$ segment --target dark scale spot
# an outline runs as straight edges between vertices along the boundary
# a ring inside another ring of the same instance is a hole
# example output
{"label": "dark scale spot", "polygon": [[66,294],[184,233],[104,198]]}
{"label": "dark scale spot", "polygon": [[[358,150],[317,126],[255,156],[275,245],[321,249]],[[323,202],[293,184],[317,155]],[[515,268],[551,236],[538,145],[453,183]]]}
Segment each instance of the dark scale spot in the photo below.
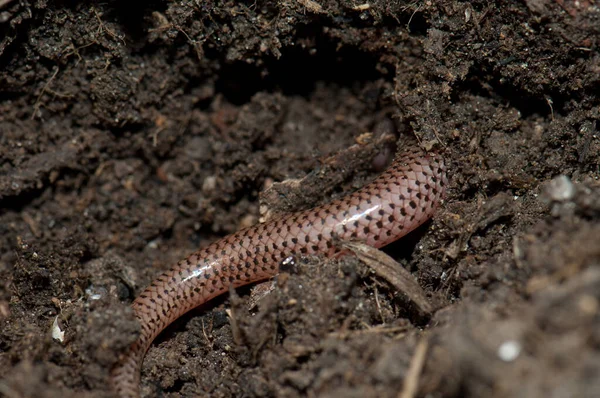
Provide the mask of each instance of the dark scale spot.
{"label": "dark scale spot", "polygon": [[325,223],[325,219],[323,218],[320,219],[321,225],[324,225]]}
{"label": "dark scale spot", "polygon": [[366,215],[365,218],[367,221],[371,221],[372,220],[372,216],[368,215]]}
{"label": "dark scale spot", "polygon": [[366,227],[364,227],[363,231],[365,234],[369,234],[370,233],[370,229],[367,225]]}
{"label": "dark scale spot", "polygon": [[342,228],[344,233],[348,232],[347,231],[347,227],[344,223],[342,226]]}
{"label": "dark scale spot", "polygon": [[347,217],[348,213],[349,214],[348,210],[345,210],[342,214],[343,217]]}
{"label": "dark scale spot", "polygon": [[439,183],[440,187],[444,187],[445,185],[444,181],[440,181]]}
{"label": "dark scale spot", "polygon": [[263,266],[262,268],[261,266],[261,270],[264,272],[267,272],[267,268]]}
{"label": "dark scale spot", "polygon": [[327,248],[331,248],[333,246],[331,241],[327,241],[326,244]]}
{"label": "dark scale spot", "polygon": [[351,237],[353,238],[357,238],[357,233],[355,230],[353,233],[352,231]]}
{"label": "dark scale spot", "polygon": [[377,228],[379,228],[379,229],[383,228],[383,223],[380,219],[376,224]]}
{"label": "dark scale spot", "polygon": [[417,207],[416,203],[412,200],[408,202],[410,203],[409,204],[412,209],[415,209]]}
{"label": "dark scale spot", "polygon": [[213,286],[217,284],[218,283],[217,279],[213,279],[211,283],[212,283]]}
{"label": "dark scale spot", "polygon": [[400,207],[400,212],[402,216],[406,216],[407,214],[406,210],[403,206],[401,209]]}
{"label": "dark scale spot", "polygon": [[298,223],[297,226],[299,229],[302,229],[303,227],[302,223]]}
{"label": "dark scale spot", "polygon": [[162,312],[163,316],[167,316],[167,313],[165,309],[163,307]]}
{"label": "dark scale spot", "polygon": [[435,188],[433,188],[432,191],[433,195],[437,195],[438,194],[438,190]]}
{"label": "dark scale spot", "polygon": [[261,259],[263,263],[267,263],[268,262],[268,258],[266,257],[262,257],[262,259]]}
{"label": "dark scale spot", "polygon": [[307,253],[307,249],[306,247],[302,247],[301,246],[300,251],[302,254],[306,254]]}
{"label": "dark scale spot", "polygon": [[272,243],[272,247],[274,250],[278,250],[278,245],[276,243]]}
{"label": "dark scale spot", "polygon": [[431,179],[433,183],[437,183],[437,178],[434,176],[432,176]]}
{"label": "dark scale spot", "polygon": [[143,294],[141,294],[140,297],[144,299],[148,298],[147,297],[147,295]]}
{"label": "dark scale spot", "polygon": [[379,215],[381,216],[385,215],[385,211],[382,209],[381,208],[378,212]]}
{"label": "dark scale spot", "polygon": [[221,250],[221,255],[224,256],[226,255],[226,250]]}
{"label": "dark scale spot", "polygon": [[414,221],[415,217],[415,215],[412,215],[410,218],[411,221]]}
{"label": "dark scale spot", "polygon": [[390,209],[394,210],[396,206],[394,203],[389,203],[389,205]]}
{"label": "dark scale spot", "polygon": [[426,183],[424,186],[426,190],[429,190],[431,188],[429,184]]}
{"label": "dark scale spot", "polygon": [[271,237],[272,233],[270,231],[266,233],[267,238],[268,237]]}
{"label": "dark scale spot", "polygon": [[391,214],[388,218],[389,222],[392,223],[395,221],[395,217],[392,215]]}
{"label": "dark scale spot", "polygon": [[356,229],[359,225],[359,221],[357,219],[353,224]]}
{"label": "dark scale spot", "polygon": [[408,187],[407,188],[407,192],[410,194],[413,192],[412,188]]}
{"label": "dark scale spot", "polygon": [[199,293],[200,293],[201,289],[198,287],[194,287],[194,292]]}
{"label": "dark scale spot", "polygon": [[151,303],[156,303],[156,300],[152,298],[150,300]]}
{"label": "dark scale spot", "polygon": [[332,216],[333,220],[337,221],[338,219],[338,215],[337,214],[333,214]]}
{"label": "dark scale spot", "polygon": [[277,267],[275,267],[275,262],[274,262],[270,264],[270,269],[273,270]]}
{"label": "dark scale spot", "polygon": [[217,259],[218,261],[218,254],[214,253],[212,257],[214,258],[212,259],[216,261]]}
{"label": "dark scale spot", "polygon": [[324,238],[323,237],[322,234],[318,234],[317,236],[317,240],[320,241]]}
{"label": "dark scale spot", "polygon": [[379,236],[378,235],[374,235],[376,236],[373,236],[374,241],[378,241],[379,240]]}
{"label": "dark scale spot", "polygon": [[317,252],[319,248],[318,247],[317,245],[312,245],[312,247],[311,247],[314,252]]}
{"label": "dark scale spot", "polygon": [[426,202],[429,202],[430,200],[429,196],[427,194],[424,198],[425,203]]}
{"label": "dark scale spot", "polygon": [[211,274],[207,273],[205,273],[204,276],[206,280],[210,279],[211,278]]}
{"label": "dark scale spot", "polygon": [[157,294],[157,298],[160,300],[162,300],[163,296],[161,294]]}
{"label": "dark scale spot", "polygon": [[329,207],[328,207],[324,209],[324,212],[327,214],[331,214],[331,211]]}
{"label": "dark scale spot", "polygon": [[389,186],[385,186],[387,187],[385,188],[388,193],[391,193],[391,188]]}
{"label": "dark scale spot", "polygon": [[287,241],[283,241],[282,244],[283,247],[286,248],[288,247],[288,243]]}
{"label": "dark scale spot", "polygon": [[421,182],[419,180],[415,180],[414,182],[416,186],[420,186]]}
{"label": "dark scale spot", "polygon": [[420,201],[422,199],[422,195],[419,191],[416,195],[416,196]]}
{"label": "dark scale spot", "polygon": [[387,230],[386,233],[386,234],[388,237],[391,236],[391,230]]}
{"label": "dark scale spot", "polygon": [[231,282],[235,281],[235,277],[231,276],[229,278],[229,282]]}
{"label": "dark scale spot", "polygon": [[361,210],[360,205],[356,205],[355,208],[356,211],[360,211]]}
{"label": "dark scale spot", "polygon": [[378,199],[382,199],[382,196],[378,193],[375,194],[375,195]]}
{"label": "dark scale spot", "polygon": [[236,280],[241,280],[241,275],[240,274],[236,274],[235,277]]}
{"label": "dark scale spot", "polygon": [[277,228],[276,233],[279,234],[283,231],[282,230],[281,228]]}
{"label": "dark scale spot", "polygon": [[366,203],[370,205],[371,203],[372,205],[372,202],[370,198],[367,198],[366,201]]}
{"label": "dark scale spot", "polygon": [[246,250],[246,254],[247,256],[251,256],[251,252],[248,250]]}
{"label": "dark scale spot", "polygon": [[172,282],[176,283],[177,281],[178,280],[174,277],[171,278]]}
{"label": "dark scale spot", "polygon": [[251,274],[247,272],[245,272],[244,275],[246,278],[250,278],[251,276]]}
{"label": "dark scale spot", "polygon": [[167,295],[169,294],[169,291],[165,289],[163,292],[166,296]]}
{"label": "dark scale spot", "polygon": [[310,239],[309,235],[305,235],[305,236],[304,240],[306,244],[307,243],[311,240]]}
{"label": "dark scale spot", "polygon": [[238,255],[239,259],[242,260],[244,259],[244,257],[243,253],[240,252]]}

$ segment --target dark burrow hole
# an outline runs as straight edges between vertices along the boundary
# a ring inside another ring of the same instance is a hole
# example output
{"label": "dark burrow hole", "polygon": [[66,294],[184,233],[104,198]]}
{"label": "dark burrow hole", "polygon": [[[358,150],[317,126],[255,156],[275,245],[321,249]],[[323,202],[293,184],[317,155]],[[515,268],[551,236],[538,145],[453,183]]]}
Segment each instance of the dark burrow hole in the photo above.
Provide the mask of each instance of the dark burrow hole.
{"label": "dark burrow hole", "polygon": [[295,45],[281,48],[281,58],[265,57],[261,66],[244,62],[224,63],[216,84],[216,91],[222,94],[231,103],[238,105],[246,104],[257,92],[279,92],[287,96],[295,95],[307,97],[313,92],[319,83],[329,83],[358,90],[367,82],[383,78],[390,78],[394,68],[390,65],[378,65],[379,58],[377,54],[364,52],[355,47],[346,47],[338,48],[338,42],[324,36],[319,27],[305,27],[303,34],[296,40]]}

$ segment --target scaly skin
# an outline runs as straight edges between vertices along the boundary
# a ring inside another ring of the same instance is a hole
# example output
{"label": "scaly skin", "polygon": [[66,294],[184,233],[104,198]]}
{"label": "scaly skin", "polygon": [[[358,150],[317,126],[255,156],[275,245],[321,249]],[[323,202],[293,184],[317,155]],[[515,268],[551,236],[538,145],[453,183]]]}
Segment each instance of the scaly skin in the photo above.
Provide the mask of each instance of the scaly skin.
{"label": "scaly skin", "polygon": [[227,291],[231,286],[236,287],[271,278],[277,274],[280,262],[291,255],[308,255],[321,253],[330,256],[338,251],[332,244],[334,234],[343,240],[358,240],[375,247],[382,247],[402,237],[429,219],[434,213],[444,196],[447,179],[445,167],[442,159],[436,155],[426,154],[418,148],[411,146],[397,157],[388,169],[374,181],[361,189],[343,198],[312,209],[278,217],[265,223],[246,228],[213,243],[206,248],[192,254],[158,277],[131,305],[141,325],[141,334],[138,339],[129,349],[124,358],[113,370],[111,375],[114,388],[120,397],[139,397],[140,368],[145,353],[156,336],[172,322],[188,311]]}

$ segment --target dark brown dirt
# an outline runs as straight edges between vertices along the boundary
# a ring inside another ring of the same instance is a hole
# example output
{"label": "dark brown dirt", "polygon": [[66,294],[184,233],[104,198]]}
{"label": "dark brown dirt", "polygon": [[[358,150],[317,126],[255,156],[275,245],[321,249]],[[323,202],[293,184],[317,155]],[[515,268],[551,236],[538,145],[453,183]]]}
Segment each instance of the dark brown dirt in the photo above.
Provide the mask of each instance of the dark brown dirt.
{"label": "dark brown dirt", "polygon": [[[291,1],[215,2],[0,0],[0,397],[109,397],[108,371],[138,331],[127,305],[157,273],[193,250],[260,218],[259,194],[276,181],[298,179],[265,196],[264,204],[280,211],[298,210],[349,192],[374,176],[390,151],[384,144],[375,157],[369,143],[389,133],[418,138],[425,148],[442,151],[450,164],[451,184],[446,204],[432,222],[386,250],[416,277],[438,311],[425,320],[402,295],[352,257],[337,260],[301,259],[254,308],[250,289],[242,289],[180,319],[159,338],[146,357],[141,383],[145,396],[278,397],[410,397],[406,386],[416,382],[416,397],[597,397],[600,390],[600,67],[600,9],[597,2],[561,0],[502,2]],[[427,348],[421,371],[410,373],[418,343]],[[65,334],[62,342],[52,338],[54,321]]]}

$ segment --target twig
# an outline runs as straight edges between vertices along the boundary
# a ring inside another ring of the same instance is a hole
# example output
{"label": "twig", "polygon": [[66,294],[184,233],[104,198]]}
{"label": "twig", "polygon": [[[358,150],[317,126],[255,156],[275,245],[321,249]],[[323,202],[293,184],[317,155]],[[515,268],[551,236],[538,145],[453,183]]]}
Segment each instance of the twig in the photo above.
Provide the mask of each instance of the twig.
{"label": "twig", "polygon": [[427,338],[423,337],[418,343],[405,379],[403,389],[398,396],[398,398],[413,398],[417,391],[420,376],[428,349],[429,344]]}
{"label": "twig", "polygon": [[41,98],[46,92],[47,91],[50,84],[54,79],[57,75],[59,71],[59,67],[57,65],[54,72],[50,78],[45,84],[40,93],[34,105],[34,110],[31,116],[31,120],[33,120],[36,116],[39,111]]}
{"label": "twig", "polygon": [[340,241],[339,245],[351,251],[363,262],[377,273],[377,274],[385,279],[397,289],[405,294],[418,308],[423,314],[428,315],[433,312],[433,308],[427,300],[425,293],[409,271],[405,269],[393,259],[383,252],[377,249],[362,243],[356,242]]}

